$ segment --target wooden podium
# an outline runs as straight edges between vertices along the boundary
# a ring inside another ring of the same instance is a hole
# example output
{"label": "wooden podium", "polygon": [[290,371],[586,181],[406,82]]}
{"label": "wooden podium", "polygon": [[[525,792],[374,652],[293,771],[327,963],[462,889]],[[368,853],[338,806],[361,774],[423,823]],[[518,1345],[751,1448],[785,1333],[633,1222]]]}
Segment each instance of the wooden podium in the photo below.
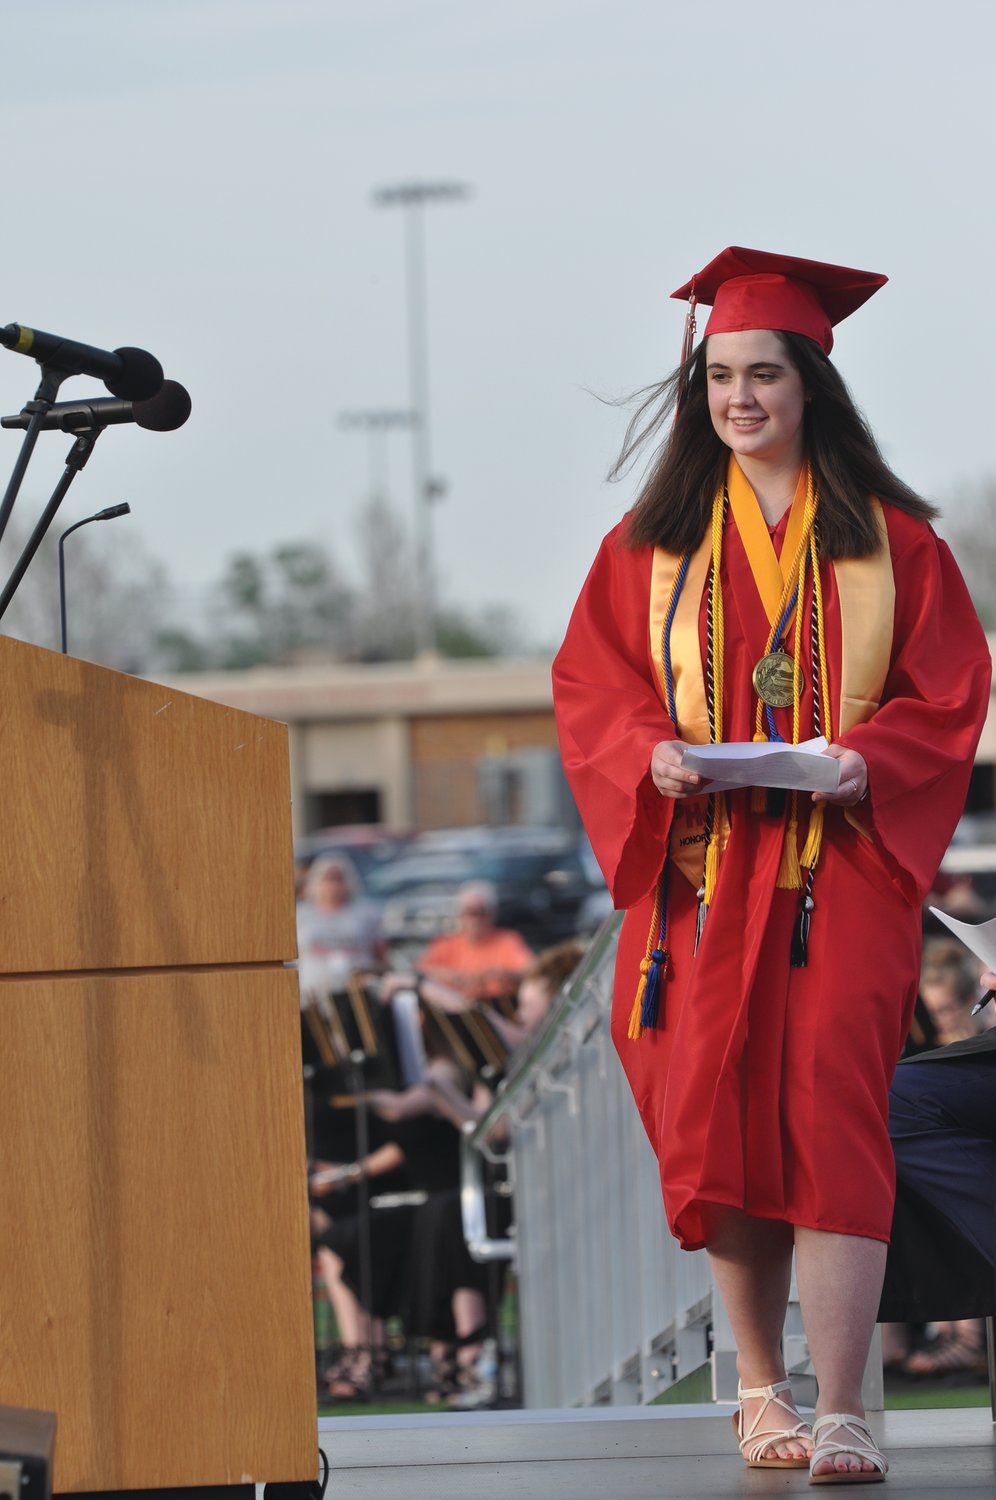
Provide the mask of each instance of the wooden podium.
{"label": "wooden podium", "polygon": [[314,1480],[317,1470],[316,1409],[297,980],[284,964],[296,955],[286,727],[282,725],[0,637],[0,810],[0,1403],[56,1412],[55,1490],[105,1491]]}

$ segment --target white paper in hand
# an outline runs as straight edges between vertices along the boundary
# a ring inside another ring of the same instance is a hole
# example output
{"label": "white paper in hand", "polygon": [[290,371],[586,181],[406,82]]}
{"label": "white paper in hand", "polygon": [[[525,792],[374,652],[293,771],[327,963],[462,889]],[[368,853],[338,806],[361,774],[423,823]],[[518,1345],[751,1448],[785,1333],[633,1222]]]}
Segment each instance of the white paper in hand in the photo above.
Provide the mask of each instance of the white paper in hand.
{"label": "white paper in hand", "polygon": [[936,917],[990,970],[996,970],[996,918],[977,924],[965,922],[950,916],[932,905],[928,910]]}
{"label": "white paper in hand", "polygon": [[821,736],[796,745],[779,742],[737,742],[688,746],[682,757],[681,766],[711,778],[701,792],[755,786],[835,793],[839,787],[840,762],[822,753],[829,747],[826,738]]}

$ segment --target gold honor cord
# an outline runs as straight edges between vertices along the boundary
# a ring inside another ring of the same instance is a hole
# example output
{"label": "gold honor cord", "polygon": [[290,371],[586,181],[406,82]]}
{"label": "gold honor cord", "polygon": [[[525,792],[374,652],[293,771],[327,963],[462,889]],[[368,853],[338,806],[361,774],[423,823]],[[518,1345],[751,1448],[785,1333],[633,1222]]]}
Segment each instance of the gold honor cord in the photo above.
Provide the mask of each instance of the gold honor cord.
{"label": "gold honor cord", "polygon": [[[805,497],[802,515],[801,532],[787,568],[783,569],[784,579],[776,613],[771,624],[764,655],[755,669],[755,677],[765,662],[773,655],[785,656],[784,652],[775,652],[780,623],[796,590],[798,597],[795,611],[797,619],[801,617],[800,606],[803,600],[806,569],[816,517],[818,499],[810,467],[807,463],[804,471],[805,485]],[[799,661],[801,633],[797,628],[792,673],[793,741],[798,744],[799,698],[803,684],[800,680],[801,667]],[[755,715],[754,741],[765,741],[768,737],[763,731],[764,701],[759,694]],[[789,707],[789,702],[768,706]],[[788,536],[783,553],[787,551]]]}
{"label": "gold honor cord", "polygon": [[[709,731],[707,697],[720,704],[718,728],[722,730],[722,702],[715,689],[723,680],[723,616],[717,588],[707,605],[712,649],[706,666],[711,679],[707,693],[698,637],[699,610],[709,575],[718,580],[721,557],[723,489],[714,497],[711,527],[682,573],[682,558],[655,548],[649,612],[651,654],[664,688],[664,658],[671,655],[675,694],[681,711],[673,722],[676,733],[696,744],[714,738],[716,724]],[[880,704],[891,657],[894,627],[895,586],[888,532],[881,503],[872,496],[869,500],[881,545],[868,557],[838,560],[832,564],[841,630],[839,734],[868,719]],[[797,583],[803,601],[807,563],[812,571],[811,648],[814,699],[813,732],[834,740],[827,655],[825,599],[816,529],[818,495],[807,465],[801,530],[793,548],[783,545],[782,587],[770,614],[769,647],[773,644],[779,617],[776,608],[785,609]],[[797,854],[797,810],[792,807],[777,884],[803,890],[802,870],[807,872],[802,905],[806,929],[797,958],[794,939],[792,964],[804,967],[809,915],[812,911],[812,879],[821,849],[825,803],[812,803],[803,853]],[[663,889],[659,881],[637,999],[630,1020],[629,1037],[636,1040],[650,1028],[641,1025],[642,996],[661,919]],[[792,700],[794,742],[800,740],[801,646],[798,624],[791,662],[797,687]],[[722,828],[716,818],[710,833],[715,869],[730,830],[726,817]],[[670,857],[694,885],[696,877],[683,856],[692,851],[672,848]],[[747,482],[731,465],[728,478],[731,489]],[[869,832],[849,809],[844,815],[866,838]],[[757,738],[763,739],[763,703],[757,702]]]}

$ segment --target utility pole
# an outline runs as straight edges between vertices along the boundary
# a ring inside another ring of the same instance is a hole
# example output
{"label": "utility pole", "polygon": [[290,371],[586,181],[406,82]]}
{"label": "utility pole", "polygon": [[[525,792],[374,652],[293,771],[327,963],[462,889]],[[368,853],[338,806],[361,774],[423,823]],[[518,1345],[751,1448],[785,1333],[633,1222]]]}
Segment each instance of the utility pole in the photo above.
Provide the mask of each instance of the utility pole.
{"label": "utility pole", "polygon": [[416,650],[420,655],[434,652],[436,645],[436,588],[431,510],[433,500],[444,494],[445,485],[432,473],[425,233],[425,205],[467,198],[470,189],[464,184],[409,182],[374,192],[374,205],[381,207],[401,207],[404,211],[410,414],[411,418],[413,483],[415,507],[414,527],[417,582],[415,630]]}

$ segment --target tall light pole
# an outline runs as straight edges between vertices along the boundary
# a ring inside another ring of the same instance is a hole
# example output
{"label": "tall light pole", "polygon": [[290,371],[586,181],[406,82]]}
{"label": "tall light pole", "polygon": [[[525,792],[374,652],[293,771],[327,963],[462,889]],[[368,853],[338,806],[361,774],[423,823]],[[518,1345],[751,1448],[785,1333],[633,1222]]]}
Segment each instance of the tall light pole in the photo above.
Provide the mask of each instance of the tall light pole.
{"label": "tall light pole", "polygon": [[404,210],[410,403],[412,410],[412,456],[415,499],[415,548],[417,577],[415,623],[416,650],[422,654],[435,650],[436,641],[435,573],[432,542],[431,501],[443,493],[443,484],[432,475],[424,208],[427,204],[464,199],[470,191],[465,184],[409,182],[374,192],[374,204],[383,207],[400,207]]}
{"label": "tall light pole", "polygon": [[338,421],[341,427],[348,429],[361,429],[368,433],[368,486],[370,499],[386,498],[388,489],[387,478],[387,436],[392,429],[411,428],[417,420],[413,411],[387,409],[364,409],[340,413]]}

